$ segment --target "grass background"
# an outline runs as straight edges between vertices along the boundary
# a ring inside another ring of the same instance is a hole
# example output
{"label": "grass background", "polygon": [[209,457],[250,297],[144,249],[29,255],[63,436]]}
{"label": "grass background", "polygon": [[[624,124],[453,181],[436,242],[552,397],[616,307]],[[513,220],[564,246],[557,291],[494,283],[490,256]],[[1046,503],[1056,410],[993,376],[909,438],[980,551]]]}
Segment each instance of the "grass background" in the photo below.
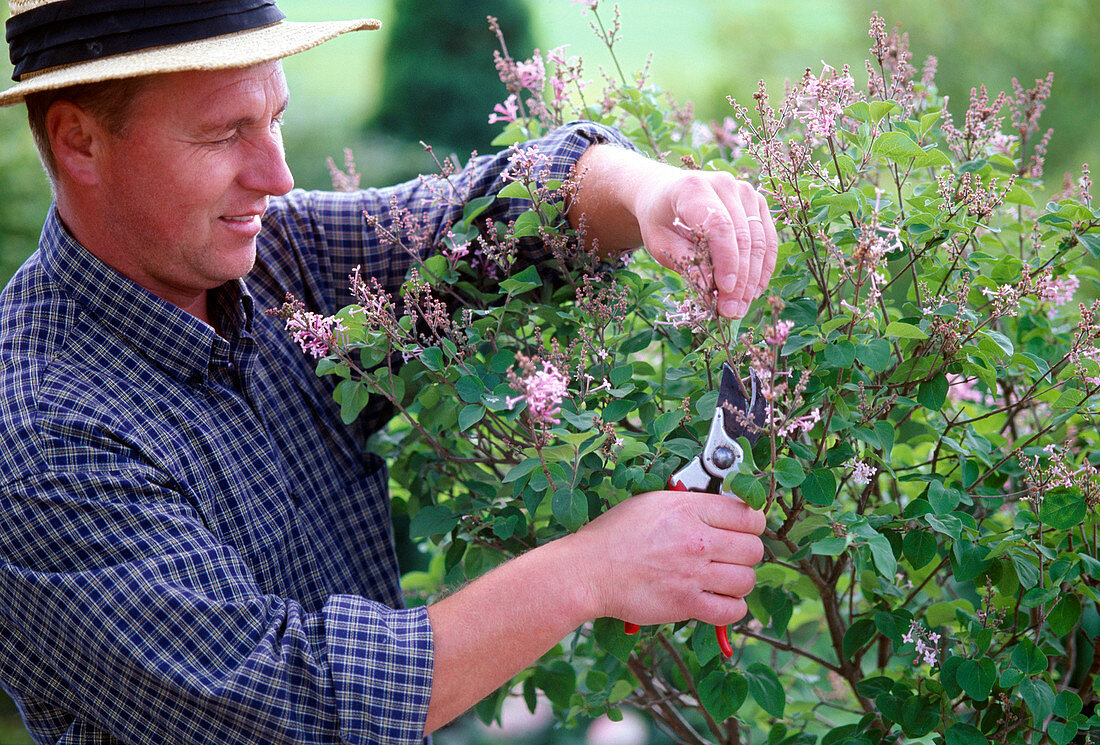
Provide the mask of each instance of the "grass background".
{"label": "grass background", "polygon": [[[1014,75],[1027,87],[1053,69],[1056,83],[1046,119],[1056,130],[1048,161],[1048,184],[1059,182],[1061,172],[1100,161],[1096,122],[1100,120],[1100,53],[1093,40],[1100,36],[1100,5],[1088,0],[925,0],[838,1],[791,0],[622,0],[623,29],[617,55],[628,74],[642,66],[652,51],[652,80],[682,101],[693,101],[700,118],[719,118],[728,114],[727,94],[747,102],[761,78],[778,97],[786,80],[798,78],[807,66],[819,70],[823,60],[837,67],[850,62],[857,81],[864,79],[863,64],[868,49],[867,22],[873,8],[910,33],[917,68],[929,53],[939,57],[939,88],[952,96],[955,121],[961,121],[970,87],[984,82],[993,92],[1008,88]],[[344,36],[284,62],[292,95],[284,129],[289,161],[299,186],[323,189],[329,185],[326,157],[341,161],[344,147],[354,149],[364,185],[383,184],[435,166],[418,145],[364,133],[363,125],[378,103],[385,38],[384,31]],[[33,248],[50,195],[31,146],[21,106],[0,111],[0,283],[4,282]],[[610,58],[592,33],[579,5],[567,0],[529,0],[538,45],[544,50],[564,44],[586,59],[589,77],[599,79],[599,66],[611,70]],[[280,6],[292,20],[340,19],[364,16],[392,19],[392,5],[381,0],[281,0]],[[12,704],[0,694],[0,745],[30,743]],[[481,729],[458,729],[449,742],[474,742],[487,738]],[[449,104],[463,106],[460,90]],[[11,73],[6,60],[0,60],[0,72]]]}

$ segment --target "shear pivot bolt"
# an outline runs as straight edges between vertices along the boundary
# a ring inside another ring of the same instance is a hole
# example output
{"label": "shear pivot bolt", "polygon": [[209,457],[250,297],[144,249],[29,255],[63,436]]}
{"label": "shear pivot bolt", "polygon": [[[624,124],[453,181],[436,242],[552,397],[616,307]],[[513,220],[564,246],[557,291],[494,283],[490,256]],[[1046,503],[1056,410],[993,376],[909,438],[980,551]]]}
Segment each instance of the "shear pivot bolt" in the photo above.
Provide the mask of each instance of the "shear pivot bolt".
{"label": "shear pivot bolt", "polygon": [[733,466],[736,458],[733,449],[726,447],[719,447],[714,450],[711,460],[718,469],[727,469]]}

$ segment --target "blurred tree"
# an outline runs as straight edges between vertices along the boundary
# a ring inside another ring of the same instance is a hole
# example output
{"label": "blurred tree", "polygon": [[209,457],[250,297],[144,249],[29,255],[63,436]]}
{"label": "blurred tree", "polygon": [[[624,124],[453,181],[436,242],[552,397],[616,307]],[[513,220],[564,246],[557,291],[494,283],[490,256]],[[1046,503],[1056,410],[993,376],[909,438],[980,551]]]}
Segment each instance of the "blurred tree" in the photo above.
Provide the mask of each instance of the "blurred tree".
{"label": "blurred tree", "polygon": [[487,16],[497,16],[511,53],[518,58],[530,56],[533,46],[528,7],[524,0],[470,0],[460,3],[437,0],[395,0],[388,36],[379,109],[368,127],[396,137],[430,144],[442,154],[454,150],[463,156],[475,149],[485,153],[498,128],[487,123],[494,105],[506,98],[493,64],[493,54],[498,42],[488,28]]}

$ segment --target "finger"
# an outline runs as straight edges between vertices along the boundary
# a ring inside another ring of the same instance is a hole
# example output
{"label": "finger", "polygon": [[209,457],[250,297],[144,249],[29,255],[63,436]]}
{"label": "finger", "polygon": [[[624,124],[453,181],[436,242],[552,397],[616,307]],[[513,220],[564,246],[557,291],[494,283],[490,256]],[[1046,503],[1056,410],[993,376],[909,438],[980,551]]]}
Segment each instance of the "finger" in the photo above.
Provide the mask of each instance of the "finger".
{"label": "finger", "polygon": [[759,206],[758,213],[761,217],[765,236],[765,249],[756,293],[758,297],[765,292],[770,282],[776,266],[778,246],[778,235],[765,197],[757,191]]}
{"label": "finger", "polygon": [[716,626],[725,626],[735,623],[745,617],[748,610],[746,601],[741,597],[733,597],[701,591],[696,599],[693,617],[704,623]]}
{"label": "finger", "polygon": [[733,221],[724,202],[709,179],[696,177],[679,193],[675,210],[680,226],[685,252],[696,253],[698,239],[705,240],[711,260],[702,262],[701,269],[707,287],[717,286],[721,293],[723,284],[732,283],[736,285],[738,267],[723,260],[736,245]]}
{"label": "finger", "polygon": [[756,583],[756,572],[752,567],[741,564],[729,564],[717,562],[712,562],[706,569],[700,578],[702,589],[712,593],[729,597],[745,597],[752,591]]}
{"label": "finger", "polygon": [[767,237],[763,219],[767,214],[766,208],[761,215],[759,194],[746,182],[742,187],[742,198],[751,235],[748,251],[748,271],[744,279],[740,284],[742,292],[741,299],[746,306],[758,297],[767,245]]}
{"label": "finger", "polygon": [[732,228],[732,240],[719,244],[711,243],[711,257],[719,293],[719,312],[725,317],[742,317],[748,309],[742,297],[750,272],[750,250],[752,235],[747,213],[739,195],[740,182],[735,182],[731,185],[719,182],[717,189]]}
{"label": "finger", "polygon": [[746,566],[754,566],[762,561],[764,554],[763,540],[757,535],[749,532],[735,531],[723,531],[721,535],[709,542],[707,554],[713,563]]}
{"label": "finger", "polygon": [[753,509],[740,499],[734,496],[700,493],[692,495],[697,503],[701,519],[709,525],[718,529],[760,535],[766,527],[766,517],[763,511]]}

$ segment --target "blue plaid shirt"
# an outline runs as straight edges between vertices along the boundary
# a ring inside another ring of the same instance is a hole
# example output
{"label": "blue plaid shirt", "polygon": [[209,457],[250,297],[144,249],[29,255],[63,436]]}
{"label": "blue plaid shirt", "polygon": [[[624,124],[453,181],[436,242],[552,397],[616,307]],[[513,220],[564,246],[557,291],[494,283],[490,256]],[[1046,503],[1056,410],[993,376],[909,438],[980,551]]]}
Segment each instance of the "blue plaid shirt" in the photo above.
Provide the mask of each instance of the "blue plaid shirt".
{"label": "blue plaid shirt", "polygon": [[[357,264],[392,290],[399,286],[412,259],[402,251],[391,251],[363,221],[364,210],[391,227],[393,205],[405,205],[440,235],[459,210],[437,201],[423,181],[392,188],[343,194],[298,191],[271,201],[258,242],[257,267],[244,279],[213,291],[222,334],[116,273],[82,248],[51,212],[38,250],[0,295],[0,415],[4,434],[0,450],[0,678],[37,743],[409,743],[421,741],[431,685],[433,645],[425,608],[403,609],[389,516],[386,465],[364,449],[366,437],[384,420],[344,426],[331,396],[333,381],[315,376],[312,362],[263,310],[281,304],[288,290],[317,312],[330,314],[349,301],[347,278]],[[594,140],[622,141],[615,132],[585,122],[555,131],[539,144],[560,179]],[[481,157],[454,179],[472,198],[499,189],[507,155]],[[523,206],[500,200],[498,219]]]}

